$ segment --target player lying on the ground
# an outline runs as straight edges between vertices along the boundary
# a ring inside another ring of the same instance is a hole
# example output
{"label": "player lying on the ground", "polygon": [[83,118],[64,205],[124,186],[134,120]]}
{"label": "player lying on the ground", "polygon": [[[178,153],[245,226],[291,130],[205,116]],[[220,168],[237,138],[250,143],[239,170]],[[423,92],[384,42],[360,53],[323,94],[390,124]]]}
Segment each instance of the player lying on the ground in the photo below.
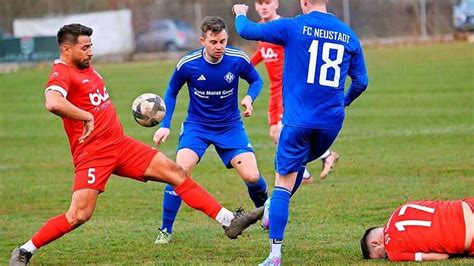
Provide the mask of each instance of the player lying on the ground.
{"label": "player lying on the ground", "polygon": [[71,204],[68,211],[48,220],[32,237],[28,242],[13,250],[9,265],[27,265],[35,251],[75,229],[90,219],[94,211],[99,194],[105,191],[106,183],[112,174],[118,175],[144,182],[151,180],[170,184],[178,195],[191,207],[201,211],[224,226],[226,235],[230,238],[235,238],[247,227],[258,220],[263,212],[263,208],[247,213],[233,213],[225,208],[187,175],[183,169],[157,150],[125,135],[123,129],[105,86],[103,79],[91,65],[92,54],[91,28],[78,24],[64,25],[58,32],[57,38],[60,49],[60,59],[55,61],[45,92],[46,109],[61,117],[68,137],[75,167],[75,174]]}
{"label": "player lying on the ground", "polygon": [[449,259],[450,255],[463,255],[474,256],[474,198],[467,198],[463,200],[445,201],[413,201],[404,204],[394,211],[384,227],[374,227],[367,229],[360,241],[363,257],[367,259],[387,258],[392,261],[420,261]]}

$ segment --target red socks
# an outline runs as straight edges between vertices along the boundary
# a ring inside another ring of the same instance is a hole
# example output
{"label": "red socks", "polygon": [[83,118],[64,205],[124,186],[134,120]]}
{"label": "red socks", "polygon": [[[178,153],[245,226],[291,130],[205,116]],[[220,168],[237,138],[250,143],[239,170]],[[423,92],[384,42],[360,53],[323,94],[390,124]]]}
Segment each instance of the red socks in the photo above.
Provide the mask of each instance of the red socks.
{"label": "red socks", "polygon": [[[214,219],[222,208],[222,205],[217,202],[211,195],[189,177],[188,176],[182,184],[174,188],[175,192],[181,197],[183,201],[191,207],[205,213],[210,217]],[[40,248],[61,237],[73,229],[67,220],[65,214],[62,214],[48,220],[35,234],[32,238],[32,242],[36,248]]]}
{"label": "red socks", "polygon": [[72,230],[72,227],[67,220],[65,214],[62,214],[48,220],[35,234],[32,238],[32,241],[36,248],[39,248],[46,245],[55,240],[61,237]]}
{"label": "red socks", "polygon": [[201,211],[207,214],[211,218],[215,219],[217,215],[222,208],[222,205],[215,200],[209,193],[196,183],[188,176],[181,185],[174,187],[175,192],[179,195],[186,204],[193,208]]}

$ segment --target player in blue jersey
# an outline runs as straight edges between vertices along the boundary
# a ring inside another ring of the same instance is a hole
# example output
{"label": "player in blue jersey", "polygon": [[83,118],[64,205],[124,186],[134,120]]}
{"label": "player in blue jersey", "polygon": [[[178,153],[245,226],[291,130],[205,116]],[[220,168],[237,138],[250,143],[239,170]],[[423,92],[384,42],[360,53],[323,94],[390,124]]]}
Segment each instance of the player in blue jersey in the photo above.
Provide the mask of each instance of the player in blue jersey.
{"label": "player in blue jersey", "polygon": [[[346,108],[367,88],[368,78],[361,46],[357,36],[350,28],[333,15],[327,12],[326,8],[328,0],[299,0],[304,14],[293,18],[282,18],[266,23],[254,23],[245,16],[249,8],[245,5],[234,5],[233,10],[236,15],[236,31],[245,39],[263,41],[285,46],[285,55],[283,75],[283,127],[280,137],[275,158],[276,179],[269,211],[270,229],[269,234],[271,249],[269,256],[261,265],[279,265],[281,261],[281,245],[288,220],[290,198],[296,191],[301,182],[303,166],[322,155],[333,143],[342,127]],[[352,84],[344,95],[344,85],[347,75],[351,76]]]}
{"label": "player in blue jersey", "polygon": [[[249,195],[256,207],[262,207],[267,198],[267,184],[259,172],[255,156],[241,119],[238,103],[238,88],[239,78],[246,80],[249,84],[247,95],[239,102],[245,109],[242,114],[246,117],[252,115],[252,104],[262,89],[263,82],[258,73],[252,65],[247,55],[239,49],[227,47],[228,34],[224,20],[219,17],[206,17],[201,24],[202,35],[200,39],[203,48],[190,53],[179,61],[172,76],[164,98],[167,109],[161,128],[157,130],[154,136],[154,140],[158,145],[166,141],[169,135],[172,116],[175,106],[178,93],[182,86],[187,82],[190,100],[188,107],[187,117],[183,123],[178,145],[176,162],[190,175],[193,169],[204,154],[209,145],[213,144],[222,161],[227,168],[234,168],[247,186]],[[162,223],[155,244],[161,244],[168,243],[171,239],[171,235],[178,210],[181,204],[181,200],[171,186],[166,186],[164,193]]]}

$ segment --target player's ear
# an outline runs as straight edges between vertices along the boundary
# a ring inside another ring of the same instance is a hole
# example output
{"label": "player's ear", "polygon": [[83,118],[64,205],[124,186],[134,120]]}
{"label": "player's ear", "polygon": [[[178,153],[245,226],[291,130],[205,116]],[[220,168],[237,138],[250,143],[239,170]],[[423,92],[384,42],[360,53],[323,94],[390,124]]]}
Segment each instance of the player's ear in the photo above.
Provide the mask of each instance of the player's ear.
{"label": "player's ear", "polygon": [[370,241],[370,245],[373,247],[377,247],[378,246],[383,245],[383,241],[382,241],[378,239],[374,239]]}
{"label": "player's ear", "polygon": [[61,51],[65,54],[70,54],[72,46],[67,43],[65,43],[60,46]]}
{"label": "player's ear", "polygon": [[200,42],[203,47],[205,43],[205,37],[201,36],[200,38]]}

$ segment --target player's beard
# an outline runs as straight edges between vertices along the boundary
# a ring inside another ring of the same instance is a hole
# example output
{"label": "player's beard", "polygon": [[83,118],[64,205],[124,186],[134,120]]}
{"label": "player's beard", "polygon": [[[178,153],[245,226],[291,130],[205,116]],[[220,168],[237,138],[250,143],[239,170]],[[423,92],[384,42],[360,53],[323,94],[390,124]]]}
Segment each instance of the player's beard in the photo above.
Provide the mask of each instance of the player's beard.
{"label": "player's beard", "polygon": [[78,69],[86,69],[90,67],[90,62],[91,58],[87,58],[89,59],[79,60],[79,59],[74,61],[74,63]]}

